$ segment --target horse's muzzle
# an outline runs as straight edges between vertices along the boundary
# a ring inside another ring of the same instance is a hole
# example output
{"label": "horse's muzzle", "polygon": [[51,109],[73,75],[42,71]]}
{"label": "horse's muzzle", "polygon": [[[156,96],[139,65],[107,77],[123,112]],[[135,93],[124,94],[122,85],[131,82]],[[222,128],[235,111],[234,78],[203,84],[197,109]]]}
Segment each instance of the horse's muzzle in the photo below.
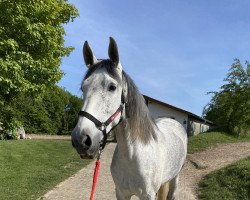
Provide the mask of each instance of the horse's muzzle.
{"label": "horse's muzzle", "polygon": [[72,134],[71,140],[72,144],[72,145],[77,151],[80,155],[90,155],[91,157],[89,150],[90,150],[92,145],[92,141],[89,135],[77,135],[73,133]]}

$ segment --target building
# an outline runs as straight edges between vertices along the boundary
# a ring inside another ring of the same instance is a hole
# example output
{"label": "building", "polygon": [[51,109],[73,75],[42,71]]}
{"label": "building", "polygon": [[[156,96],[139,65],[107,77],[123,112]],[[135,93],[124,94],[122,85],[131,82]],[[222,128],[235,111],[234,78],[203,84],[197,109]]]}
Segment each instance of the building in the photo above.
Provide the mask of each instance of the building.
{"label": "building", "polygon": [[152,98],[145,95],[144,96],[145,100],[148,107],[152,116],[154,119],[164,117],[166,117],[174,119],[181,123],[186,130],[188,134],[188,136],[196,135],[202,132],[204,132],[208,130],[213,124],[212,122],[205,119],[199,116],[187,111],[176,107],[171,105]]}

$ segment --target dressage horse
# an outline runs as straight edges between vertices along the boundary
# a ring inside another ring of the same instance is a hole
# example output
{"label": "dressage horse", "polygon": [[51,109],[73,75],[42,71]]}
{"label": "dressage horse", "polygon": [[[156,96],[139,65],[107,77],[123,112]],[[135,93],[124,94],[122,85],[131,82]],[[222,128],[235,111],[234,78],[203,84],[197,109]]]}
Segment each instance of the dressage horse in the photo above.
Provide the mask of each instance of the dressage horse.
{"label": "dressage horse", "polygon": [[96,59],[87,41],[84,43],[83,54],[86,65],[88,69],[82,82],[81,86],[84,96],[84,104],[79,114],[78,122],[72,133],[72,144],[83,159],[89,157],[94,158],[100,150],[104,149],[106,142],[107,136],[112,129],[116,135],[117,145],[113,157],[111,167],[112,176],[115,184],[116,196],[118,200],[128,200],[134,195],[138,197],[142,200],[169,199],[175,199],[178,179],[178,175],[185,161],[187,150],[187,135],[185,130],[181,124],[172,119],[166,118],[152,119],[144,99],[130,77],[124,71],[119,59],[118,47],[114,39],[110,37],[109,50],[108,48],[109,59]]}

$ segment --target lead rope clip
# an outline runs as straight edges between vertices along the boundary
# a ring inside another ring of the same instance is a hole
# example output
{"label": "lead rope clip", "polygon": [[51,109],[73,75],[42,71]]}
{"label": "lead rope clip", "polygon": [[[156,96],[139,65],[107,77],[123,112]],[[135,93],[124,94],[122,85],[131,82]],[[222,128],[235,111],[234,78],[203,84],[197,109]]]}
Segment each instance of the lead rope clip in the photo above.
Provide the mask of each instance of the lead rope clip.
{"label": "lead rope clip", "polygon": [[98,160],[100,160],[102,155],[103,149],[100,147],[98,152],[97,159]]}

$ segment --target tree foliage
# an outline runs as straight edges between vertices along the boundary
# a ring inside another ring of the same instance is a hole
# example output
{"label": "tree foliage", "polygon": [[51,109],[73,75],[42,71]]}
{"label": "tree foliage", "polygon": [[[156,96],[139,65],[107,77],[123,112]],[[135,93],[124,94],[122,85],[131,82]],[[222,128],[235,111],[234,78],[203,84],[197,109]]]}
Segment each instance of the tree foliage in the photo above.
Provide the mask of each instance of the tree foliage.
{"label": "tree foliage", "polygon": [[39,98],[35,98],[22,94],[21,94],[13,101],[12,106],[12,112],[16,114],[16,119],[25,127],[26,132],[30,133],[63,134],[70,134],[77,122],[78,118],[78,113],[82,105],[82,99],[72,95],[68,92],[61,88],[57,86],[53,86],[44,92],[43,96]]}
{"label": "tree foliage", "polygon": [[209,104],[205,107],[203,112],[205,117],[215,123],[219,127],[226,131],[233,132],[239,134],[244,133],[248,133],[250,130],[250,65],[247,60],[244,67],[241,63],[239,59],[235,59],[234,63],[232,64],[226,77],[224,80],[226,83],[219,88],[222,89],[218,92],[211,92],[213,96]]}
{"label": "tree foliage", "polygon": [[36,95],[40,94],[48,87],[53,86],[56,82],[60,80],[63,74],[59,67],[62,57],[69,55],[73,48],[64,46],[64,39],[65,31],[63,25],[78,16],[76,8],[65,0],[48,0],[44,1],[38,0],[0,0],[0,64],[0,119],[7,128],[14,121],[11,109],[11,102],[21,93]]}
{"label": "tree foliage", "polygon": [[62,74],[59,68],[61,57],[69,54],[72,49],[71,47],[64,47],[64,41],[63,36],[65,33],[63,25],[76,17],[77,13],[75,7],[62,0],[52,0],[48,1],[32,0],[18,0],[14,1],[10,0],[2,0],[0,7],[1,12],[0,19],[0,73],[1,96],[8,95],[14,95],[18,92],[35,92],[43,90],[45,86],[49,86],[53,85],[61,78]]}

